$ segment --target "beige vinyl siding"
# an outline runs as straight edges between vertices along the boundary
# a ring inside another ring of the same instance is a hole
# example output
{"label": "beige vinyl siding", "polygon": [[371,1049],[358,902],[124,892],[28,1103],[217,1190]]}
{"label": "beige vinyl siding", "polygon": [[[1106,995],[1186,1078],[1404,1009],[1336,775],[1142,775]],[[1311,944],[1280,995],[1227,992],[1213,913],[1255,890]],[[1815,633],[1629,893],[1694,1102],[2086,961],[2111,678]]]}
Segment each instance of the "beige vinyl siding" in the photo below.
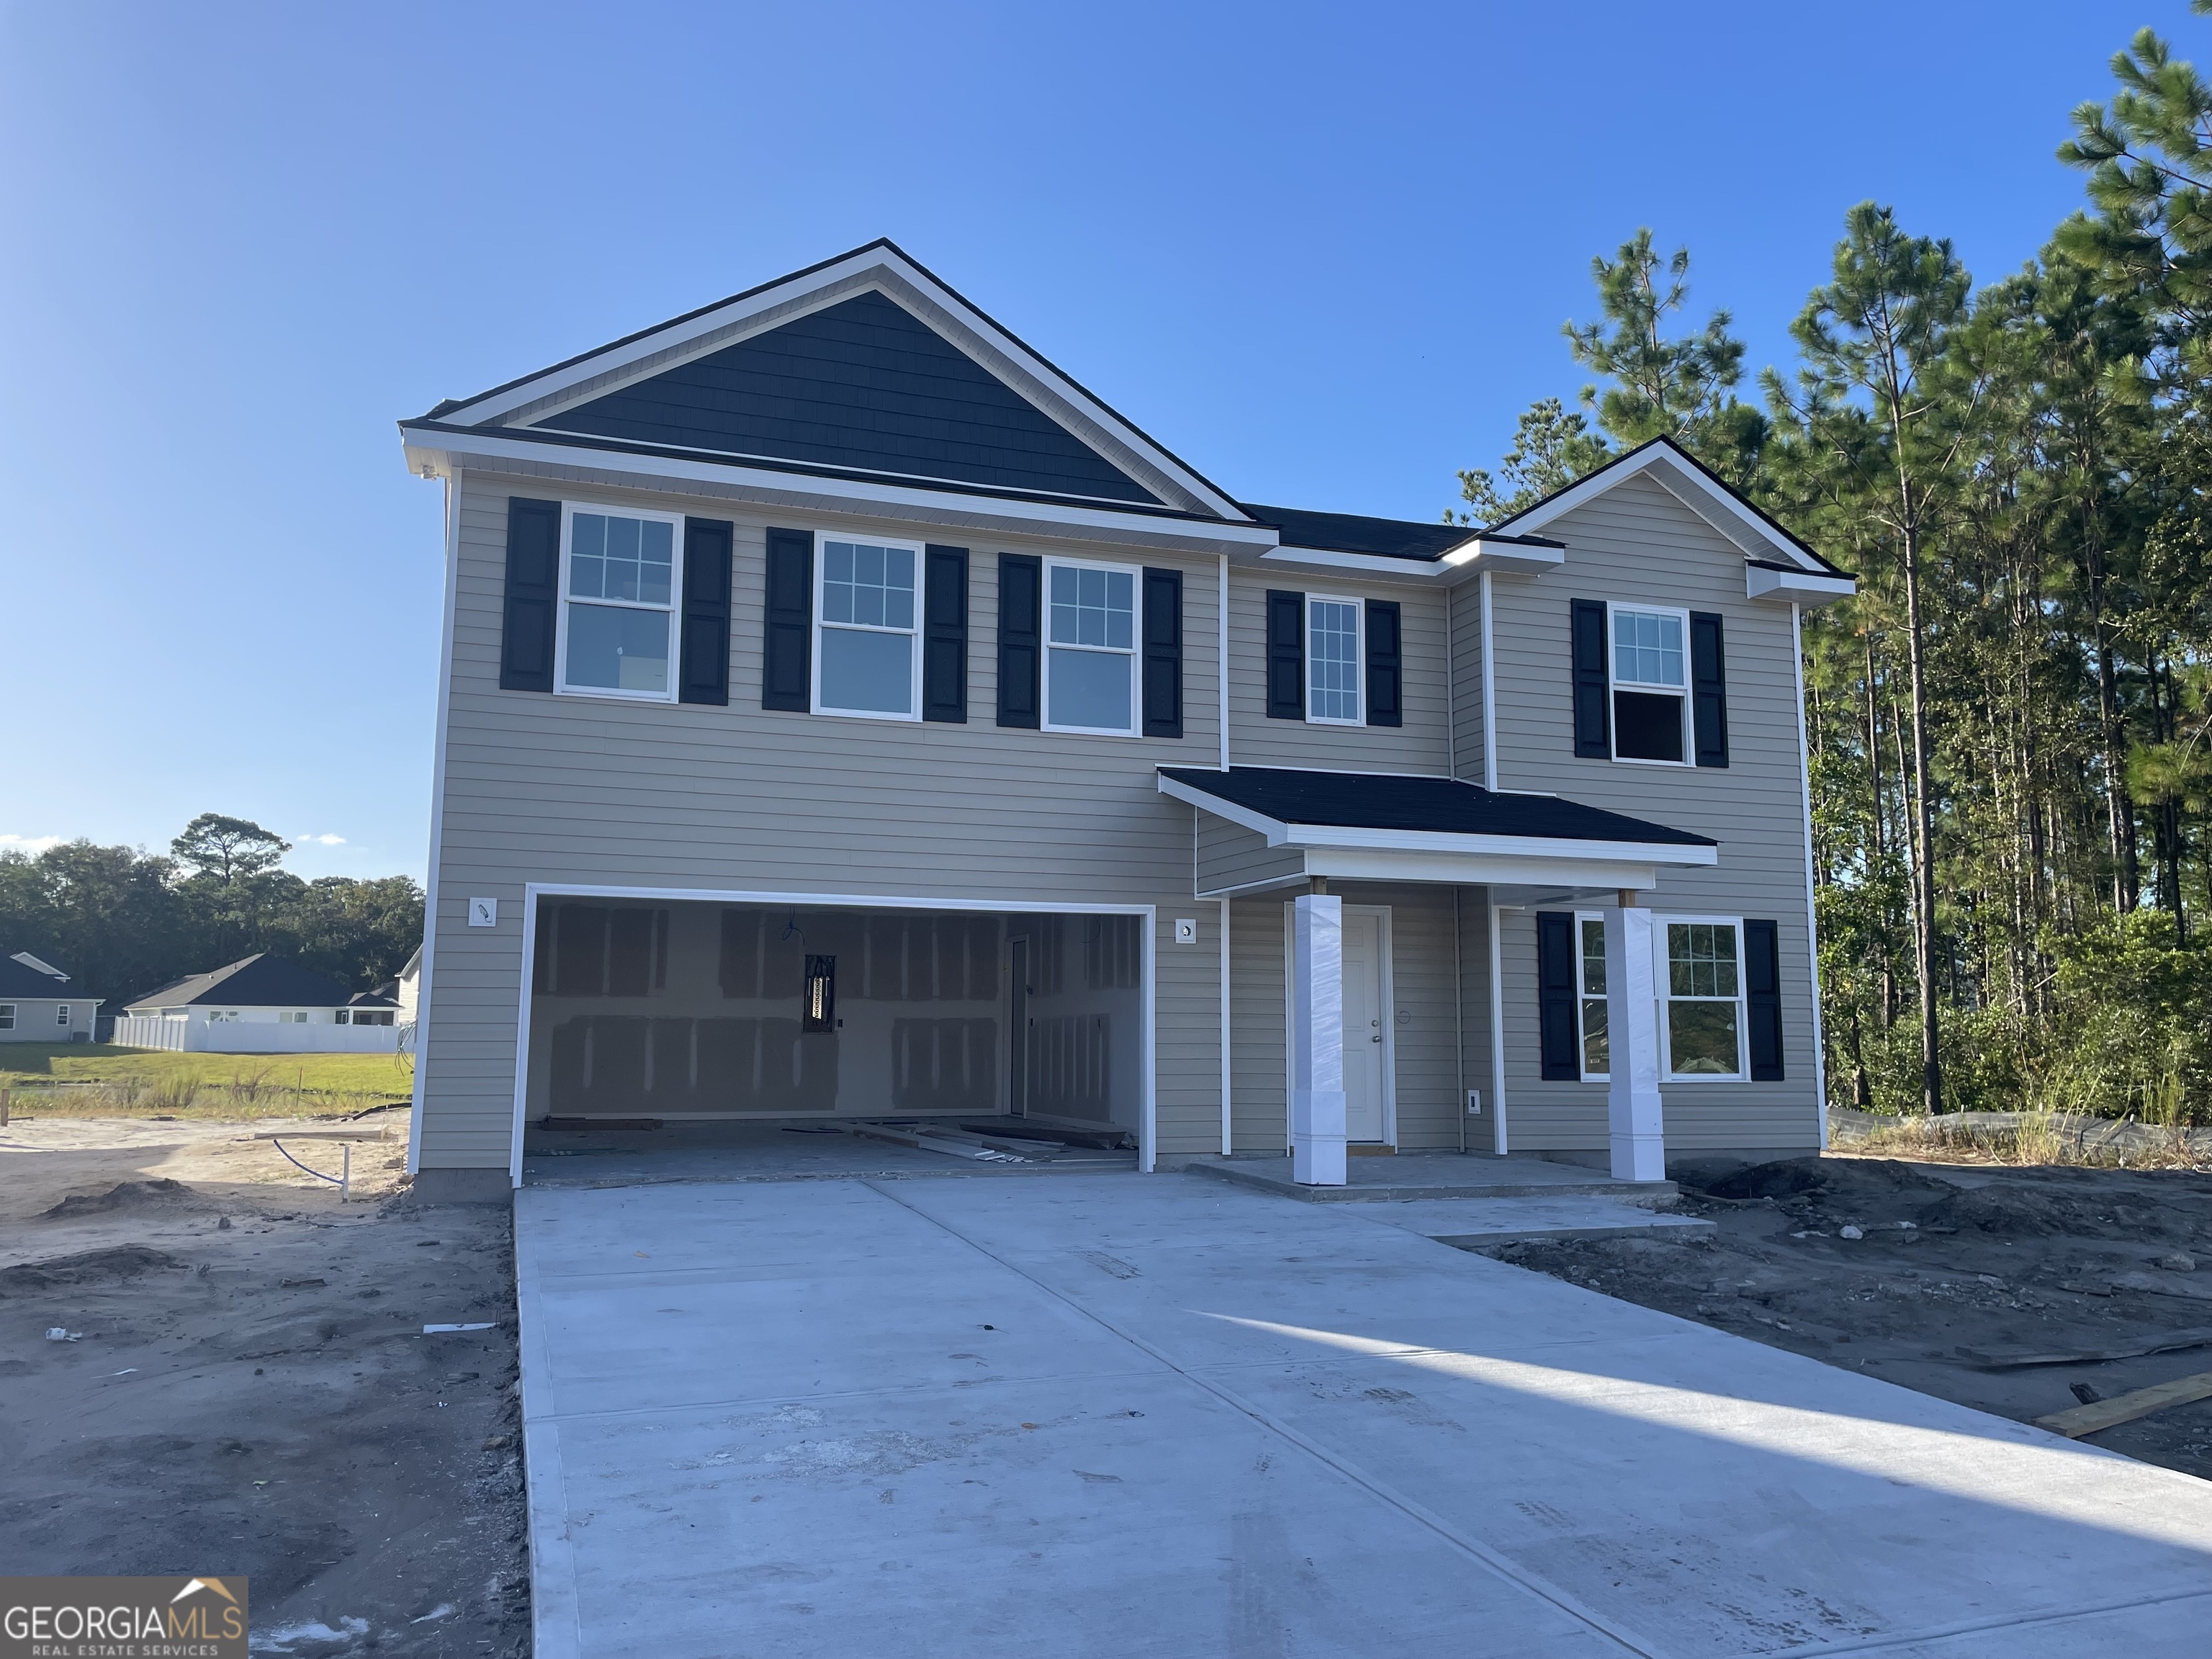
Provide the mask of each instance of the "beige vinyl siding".
{"label": "beige vinyl siding", "polygon": [[1233,900],[1231,973],[1233,1038],[1234,1151],[1238,1153],[1279,1153],[1287,1149],[1288,1124],[1285,957],[1283,896],[1269,893]]}
{"label": "beige vinyl siding", "polygon": [[[1204,557],[970,538],[969,719],[965,726],[817,716],[759,708],[765,531],[770,525],[921,539],[907,526],[524,477],[467,471],[460,477],[455,630],[444,792],[433,1003],[424,1038],[426,1167],[505,1167],[512,1120],[525,882],[641,889],[899,896],[971,902],[1135,903],[1158,906],[1158,1146],[1162,1154],[1218,1149],[1217,952],[1171,945],[1171,918],[1193,914],[1191,809],[1157,793],[1157,764],[1210,764],[1218,754],[1215,561]],[[623,503],[732,520],[736,525],[730,704],[726,708],[507,691],[497,688],[508,496]],[[996,556],[1000,552],[1080,554],[1184,571],[1184,739],[1114,738],[1001,729],[995,725]],[[501,900],[497,928],[466,927],[469,896]]]}
{"label": "beige vinyl siding", "polygon": [[[1791,618],[1788,605],[1747,599],[1742,551],[1655,482],[1638,477],[1545,527],[1568,546],[1564,567],[1539,579],[1494,579],[1500,787],[1546,792],[1713,837],[1720,843],[1717,866],[1661,872],[1652,911],[1775,919],[1780,926],[1785,1082],[1662,1085],[1670,1149],[1817,1146],[1820,1118],[1815,1082],[1803,818]],[[1570,600],[1577,598],[1718,611],[1723,617],[1730,763],[1727,769],[1644,765],[1575,757],[1572,742]],[[1524,908],[1501,918],[1509,1094],[1513,1149],[1594,1150],[1607,1145],[1605,1085],[1540,1080],[1533,912]]]}
{"label": "beige vinyl siding", "polygon": [[1480,784],[1483,781],[1486,735],[1482,696],[1482,605],[1479,579],[1446,591],[1451,672],[1451,774],[1459,779]]}
{"label": "beige vinyl siding", "polygon": [[[1440,774],[1449,771],[1450,739],[1443,595],[1437,590],[1348,580],[1309,572],[1231,569],[1230,594],[1231,763],[1240,765]],[[1382,600],[1401,604],[1403,720],[1401,727],[1353,726],[1272,719],[1267,715],[1266,594],[1271,589]]]}
{"label": "beige vinyl siding", "polygon": [[1294,847],[1269,848],[1262,835],[1203,811],[1196,811],[1196,890],[1212,893],[1260,883],[1297,878],[1304,873],[1304,851]]}

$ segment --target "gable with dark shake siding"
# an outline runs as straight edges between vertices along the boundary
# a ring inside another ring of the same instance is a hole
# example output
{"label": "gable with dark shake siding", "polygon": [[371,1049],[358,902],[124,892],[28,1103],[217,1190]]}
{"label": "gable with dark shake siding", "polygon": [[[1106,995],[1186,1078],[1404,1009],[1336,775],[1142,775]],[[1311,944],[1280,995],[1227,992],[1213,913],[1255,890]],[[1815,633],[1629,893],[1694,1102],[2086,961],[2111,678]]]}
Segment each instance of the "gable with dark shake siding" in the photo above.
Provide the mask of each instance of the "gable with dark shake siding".
{"label": "gable with dark shake siding", "polygon": [[763,457],[1081,498],[1158,506],[1158,499],[911,313],[880,293],[868,291],[536,422],[545,428],[720,454]]}

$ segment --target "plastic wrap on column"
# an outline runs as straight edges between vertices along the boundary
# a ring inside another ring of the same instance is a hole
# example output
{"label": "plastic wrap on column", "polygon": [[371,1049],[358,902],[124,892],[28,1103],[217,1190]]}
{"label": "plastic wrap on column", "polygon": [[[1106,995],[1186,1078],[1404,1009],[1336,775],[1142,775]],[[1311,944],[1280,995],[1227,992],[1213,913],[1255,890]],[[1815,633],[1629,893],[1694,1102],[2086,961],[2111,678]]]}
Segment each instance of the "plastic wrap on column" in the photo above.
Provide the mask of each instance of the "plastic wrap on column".
{"label": "plastic wrap on column", "polygon": [[1291,1107],[1293,1179],[1301,1184],[1338,1186],[1346,1184],[1346,1098],[1343,1080],[1341,938],[1342,900],[1336,896],[1310,894],[1296,898],[1294,910]]}
{"label": "plastic wrap on column", "polygon": [[1641,907],[1604,910],[1609,1085],[1608,1109],[1611,1172],[1616,1179],[1655,1182],[1665,1179],[1663,1109],[1660,1090],[1657,967],[1652,914]]}

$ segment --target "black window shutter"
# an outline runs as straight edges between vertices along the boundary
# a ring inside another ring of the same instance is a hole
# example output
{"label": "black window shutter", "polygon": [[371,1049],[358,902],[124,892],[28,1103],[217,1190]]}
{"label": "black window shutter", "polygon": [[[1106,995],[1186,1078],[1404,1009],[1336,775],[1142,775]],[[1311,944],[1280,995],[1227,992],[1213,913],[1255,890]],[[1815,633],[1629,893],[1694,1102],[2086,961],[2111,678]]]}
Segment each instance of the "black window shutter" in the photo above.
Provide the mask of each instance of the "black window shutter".
{"label": "black window shutter", "polygon": [[1040,726],[1042,635],[1042,559],[1036,556],[1000,554],[999,562],[998,679],[998,726],[1036,730]]}
{"label": "black window shutter", "polygon": [[1267,714],[1269,718],[1297,720],[1304,719],[1304,667],[1305,595],[1297,592],[1269,591],[1267,594]]}
{"label": "black window shutter", "polygon": [[1366,722],[1370,726],[1395,727],[1402,726],[1401,607],[1399,603],[1369,600],[1365,602]]}
{"label": "black window shutter", "polygon": [[1755,1081],[1784,1081],[1778,923],[1771,920],[1747,920],[1744,924],[1750,1077]]}
{"label": "black window shutter", "polygon": [[500,681],[501,689],[550,693],[554,689],[554,665],[562,508],[558,501],[511,497],[509,501]]}
{"label": "black window shutter", "polygon": [[696,704],[727,705],[728,700],[730,606],[734,526],[728,521],[689,519],[685,520],[682,629],[680,644],[679,702]]}
{"label": "black window shutter", "polygon": [[1729,752],[1723,617],[1718,613],[1690,613],[1692,714],[1696,766],[1725,768],[1729,765]]}
{"label": "black window shutter", "polygon": [[1609,758],[1611,751],[1609,726],[1609,678],[1607,663],[1607,622],[1606,606],[1601,602],[1577,599],[1571,601],[1574,750],[1577,757]]}
{"label": "black window shutter", "polygon": [[1571,912],[1537,912],[1535,917],[1537,933],[1541,1076],[1544,1080],[1578,1080],[1581,1075],[1577,1030],[1577,968],[1575,948],[1575,918]]}
{"label": "black window shutter", "polygon": [[964,723],[967,718],[968,602],[969,549],[931,544],[926,547],[923,659],[923,719],[932,721]]}
{"label": "black window shutter", "polygon": [[1143,731],[1146,737],[1182,738],[1182,575],[1176,570],[1147,568],[1143,570],[1143,658],[1141,672],[1143,698]]}
{"label": "black window shutter", "polygon": [[762,694],[763,708],[802,712],[811,710],[811,684],[814,547],[811,532],[770,528],[766,534],[767,544]]}

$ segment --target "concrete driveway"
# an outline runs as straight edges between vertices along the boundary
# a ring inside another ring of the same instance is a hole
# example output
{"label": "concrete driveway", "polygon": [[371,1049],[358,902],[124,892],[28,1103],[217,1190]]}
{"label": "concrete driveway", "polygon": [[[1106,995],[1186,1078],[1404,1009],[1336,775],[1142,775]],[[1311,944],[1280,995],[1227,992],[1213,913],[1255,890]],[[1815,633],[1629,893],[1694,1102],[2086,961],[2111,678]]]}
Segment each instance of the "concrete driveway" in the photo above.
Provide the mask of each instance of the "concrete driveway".
{"label": "concrete driveway", "polygon": [[1392,1223],[1393,1205],[1308,1205],[1192,1176],[1062,1176],[649,1186],[520,1192],[516,1216],[538,1659],[821,1659],[1326,1656],[1559,1656],[1871,1652],[1946,1659],[2201,1658],[2212,1646],[2212,1486],[1453,1249]]}

